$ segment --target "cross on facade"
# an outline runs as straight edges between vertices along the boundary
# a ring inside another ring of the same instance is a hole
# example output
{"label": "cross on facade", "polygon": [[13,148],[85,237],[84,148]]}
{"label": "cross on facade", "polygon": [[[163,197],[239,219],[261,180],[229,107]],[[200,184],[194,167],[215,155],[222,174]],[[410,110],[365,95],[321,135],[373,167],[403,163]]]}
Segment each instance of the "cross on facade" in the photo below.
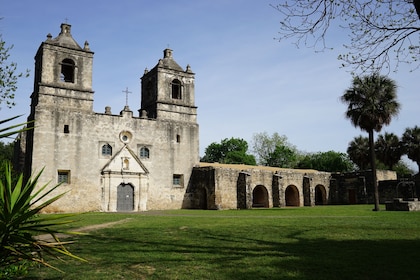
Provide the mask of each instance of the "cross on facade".
{"label": "cross on facade", "polygon": [[126,90],[121,91],[126,94],[126,106],[128,106],[128,94],[133,92],[129,91],[128,92],[128,87],[126,87]]}

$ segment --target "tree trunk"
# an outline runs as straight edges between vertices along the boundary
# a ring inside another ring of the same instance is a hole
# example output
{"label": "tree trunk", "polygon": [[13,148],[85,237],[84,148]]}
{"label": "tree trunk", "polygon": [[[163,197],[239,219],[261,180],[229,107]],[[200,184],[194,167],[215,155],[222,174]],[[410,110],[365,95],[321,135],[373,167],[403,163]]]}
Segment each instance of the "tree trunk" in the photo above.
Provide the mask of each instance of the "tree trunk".
{"label": "tree trunk", "polygon": [[420,162],[417,162],[418,168],[418,173],[416,173],[420,175]]}
{"label": "tree trunk", "polygon": [[417,14],[420,20],[420,0],[414,0],[413,3],[415,7]]}
{"label": "tree trunk", "polygon": [[374,207],[373,211],[379,211],[379,195],[377,178],[376,169],[376,162],[374,146],[374,131],[370,129],[369,134],[369,149],[370,157],[372,172],[372,177],[374,189]]}

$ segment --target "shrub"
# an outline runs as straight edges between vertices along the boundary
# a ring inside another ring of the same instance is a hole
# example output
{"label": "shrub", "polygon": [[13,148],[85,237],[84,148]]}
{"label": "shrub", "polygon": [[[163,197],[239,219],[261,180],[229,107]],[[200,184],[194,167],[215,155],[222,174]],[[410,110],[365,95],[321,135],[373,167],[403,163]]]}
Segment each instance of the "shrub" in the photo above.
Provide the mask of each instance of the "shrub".
{"label": "shrub", "polygon": [[[24,260],[41,264],[59,270],[52,266],[44,259],[44,255],[49,255],[53,257],[59,258],[59,256],[65,255],[76,259],[83,260],[69,252],[66,247],[71,241],[64,242],[59,240],[58,233],[65,233],[55,229],[55,226],[73,222],[67,219],[70,215],[51,216],[49,215],[39,215],[41,210],[60,198],[65,194],[63,193],[47,199],[47,196],[56,189],[59,185],[57,185],[46,191],[47,184],[36,190],[37,183],[42,171],[25,183],[21,173],[16,182],[12,182],[12,174],[10,163],[6,162],[3,169],[4,179],[0,181],[0,267],[13,267],[13,265],[19,265]],[[49,238],[38,238],[42,234]]]}

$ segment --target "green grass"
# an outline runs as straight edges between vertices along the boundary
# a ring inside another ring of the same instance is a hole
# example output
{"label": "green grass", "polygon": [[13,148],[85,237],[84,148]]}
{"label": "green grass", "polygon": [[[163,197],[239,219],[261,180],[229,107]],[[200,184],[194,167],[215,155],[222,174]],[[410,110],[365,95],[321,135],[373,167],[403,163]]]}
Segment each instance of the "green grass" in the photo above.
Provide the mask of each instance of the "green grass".
{"label": "green grass", "polygon": [[419,279],[418,265],[420,249],[420,212],[391,212],[387,211],[373,212],[371,205],[333,206],[248,210],[206,211],[194,210],[156,211],[133,214],[109,213],[89,213],[78,216],[74,227],[111,222],[130,218],[126,222],[112,227],[93,231],[89,235],[76,237],[77,243],[70,246],[70,251],[90,261],[86,263],[69,260],[53,263],[67,273],[63,274],[46,268],[31,268],[28,279]]}

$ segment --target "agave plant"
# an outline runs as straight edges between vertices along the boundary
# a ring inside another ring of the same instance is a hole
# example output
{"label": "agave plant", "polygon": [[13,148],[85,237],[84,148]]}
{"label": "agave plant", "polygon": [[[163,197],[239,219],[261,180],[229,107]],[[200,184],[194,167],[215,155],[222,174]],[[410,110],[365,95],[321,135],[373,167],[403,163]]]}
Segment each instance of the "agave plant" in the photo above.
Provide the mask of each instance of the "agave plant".
{"label": "agave plant", "polygon": [[[3,138],[5,138],[18,133],[31,129],[30,127],[21,127],[28,124],[32,122],[26,122],[24,123],[17,124],[4,128],[0,128],[0,139]],[[4,120],[0,120],[0,124],[4,124],[5,123],[13,120],[21,116],[22,115],[18,115]],[[18,128],[17,130],[13,130],[16,128]]]}
{"label": "agave plant", "polygon": [[[4,171],[5,179],[0,180],[0,266],[7,266],[25,260],[42,264],[55,269],[59,270],[50,264],[44,259],[44,255],[49,255],[58,258],[65,255],[83,261],[84,260],[68,251],[66,247],[71,241],[61,242],[58,235],[60,233],[74,234],[74,232],[65,232],[55,229],[56,226],[72,222],[67,219],[70,215],[39,215],[42,209],[46,207],[63,196],[65,193],[60,194],[48,199],[46,197],[60,185],[57,185],[47,190],[48,183],[35,191],[42,170],[35,176],[31,178],[25,183],[21,174],[13,184],[12,180],[12,171],[9,163],[4,164]],[[42,234],[44,237],[46,233],[49,238],[38,238]]]}

